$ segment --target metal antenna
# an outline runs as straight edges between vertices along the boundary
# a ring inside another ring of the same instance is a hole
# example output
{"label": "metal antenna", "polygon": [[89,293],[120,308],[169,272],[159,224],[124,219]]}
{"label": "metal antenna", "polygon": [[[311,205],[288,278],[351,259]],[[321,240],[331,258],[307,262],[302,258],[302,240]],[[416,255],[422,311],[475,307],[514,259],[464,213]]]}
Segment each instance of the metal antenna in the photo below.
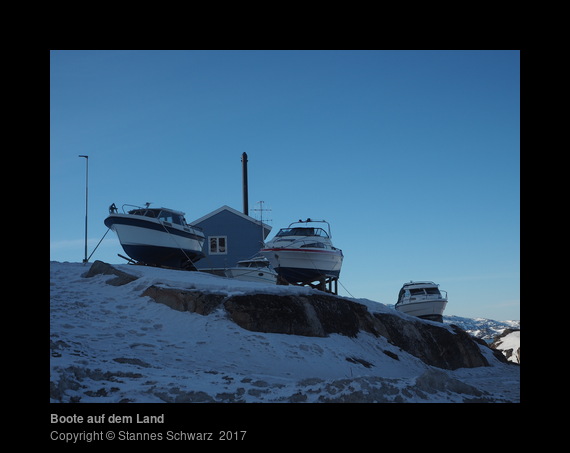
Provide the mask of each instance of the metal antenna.
{"label": "metal antenna", "polygon": [[[263,205],[264,201],[258,201],[260,202],[256,202],[260,205],[260,208],[258,209],[252,209],[252,211],[256,211],[260,212],[260,220],[261,228],[262,242],[263,244],[265,237],[264,238],[263,218],[263,211],[271,211],[271,209],[267,209],[263,208]],[[267,219],[266,221],[271,221],[271,219]]]}

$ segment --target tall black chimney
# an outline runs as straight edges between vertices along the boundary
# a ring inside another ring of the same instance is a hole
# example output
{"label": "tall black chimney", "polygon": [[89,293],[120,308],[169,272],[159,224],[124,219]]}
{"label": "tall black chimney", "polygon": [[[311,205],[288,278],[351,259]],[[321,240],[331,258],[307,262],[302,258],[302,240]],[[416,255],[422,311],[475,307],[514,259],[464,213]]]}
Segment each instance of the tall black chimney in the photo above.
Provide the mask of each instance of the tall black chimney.
{"label": "tall black chimney", "polygon": [[246,151],[242,155],[242,170],[243,200],[243,211],[245,215],[249,215],[248,202],[248,189],[247,168],[247,164],[248,160]]}

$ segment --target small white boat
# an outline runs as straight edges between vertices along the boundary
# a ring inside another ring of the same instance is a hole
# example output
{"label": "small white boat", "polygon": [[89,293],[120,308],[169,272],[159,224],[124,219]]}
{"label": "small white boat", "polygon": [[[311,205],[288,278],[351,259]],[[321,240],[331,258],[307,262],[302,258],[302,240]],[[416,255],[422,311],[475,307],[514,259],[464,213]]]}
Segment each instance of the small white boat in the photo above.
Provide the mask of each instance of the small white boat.
{"label": "small white boat", "polygon": [[439,290],[439,285],[429,281],[419,281],[415,282],[411,281],[403,285],[398,295],[398,300],[395,305],[395,309],[401,312],[424,319],[440,322],[443,322],[443,313],[447,304],[447,292]]}
{"label": "small white boat", "polygon": [[269,261],[263,257],[256,257],[251,259],[238,261],[235,267],[225,269],[225,273],[227,277],[245,281],[259,282],[271,284],[276,284],[278,275],[275,270],[271,268]]}
{"label": "small white boat", "polygon": [[[288,228],[281,229],[272,240],[266,243],[264,248],[260,249],[260,254],[268,259],[271,265],[276,271],[281,279],[289,283],[298,283],[305,284],[319,280],[339,277],[343,259],[342,250],[337,248],[332,245],[330,226],[325,220],[311,220],[310,218],[304,221],[292,222]],[[319,227],[309,226],[292,226],[296,224],[306,224],[309,223],[325,223],[328,227],[328,232]]]}
{"label": "small white boat", "polygon": [[[165,208],[149,208],[150,202],[144,207],[123,204],[123,213],[119,213],[114,203],[109,207],[109,215],[104,221],[106,226],[116,232],[122,247],[130,258],[142,264],[164,267],[195,270],[194,263],[205,256],[202,248],[206,237],[200,228],[187,224],[183,212]],[[125,212],[125,206],[130,206],[136,208]]]}

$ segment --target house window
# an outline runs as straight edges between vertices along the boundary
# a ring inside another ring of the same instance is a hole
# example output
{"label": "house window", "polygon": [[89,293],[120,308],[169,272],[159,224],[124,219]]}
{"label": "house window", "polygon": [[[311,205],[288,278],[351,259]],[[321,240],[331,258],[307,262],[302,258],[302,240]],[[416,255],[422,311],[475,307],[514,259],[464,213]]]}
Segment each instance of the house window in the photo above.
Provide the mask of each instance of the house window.
{"label": "house window", "polygon": [[209,254],[214,255],[227,254],[227,236],[209,236]]}

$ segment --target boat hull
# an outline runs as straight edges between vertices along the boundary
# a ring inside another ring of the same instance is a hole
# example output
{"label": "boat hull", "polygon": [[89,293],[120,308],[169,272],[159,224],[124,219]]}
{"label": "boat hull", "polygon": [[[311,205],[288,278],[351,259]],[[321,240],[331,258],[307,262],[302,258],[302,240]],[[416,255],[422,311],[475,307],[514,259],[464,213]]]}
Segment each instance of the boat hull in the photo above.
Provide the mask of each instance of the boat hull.
{"label": "boat hull", "polygon": [[203,235],[196,230],[189,228],[182,229],[156,219],[138,218],[134,216],[117,214],[108,216],[105,220],[105,225],[115,231],[123,249],[128,256],[134,260],[145,264],[165,267],[182,268],[188,267],[189,262],[194,263],[205,256],[202,247],[205,239]]}
{"label": "boat hull", "polygon": [[271,265],[281,278],[291,283],[307,283],[328,278],[339,278],[343,257],[341,250],[330,251],[326,250],[273,248],[260,250],[261,255],[268,259]]}
{"label": "boat hull", "polygon": [[420,318],[439,322],[443,322],[443,313],[447,304],[447,300],[443,299],[439,299],[435,300],[429,300],[425,301],[411,302],[396,304],[395,309],[403,313]]}
{"label": "boat hull", "polygon": [[226,277],[237,279],[243,281],[266,283],[270,284],[275,285],[277,281],[277,273],[268,271],[267,267],[262,268],[244,267],[236,267],[232,268],[229,268],[225,270]]}

